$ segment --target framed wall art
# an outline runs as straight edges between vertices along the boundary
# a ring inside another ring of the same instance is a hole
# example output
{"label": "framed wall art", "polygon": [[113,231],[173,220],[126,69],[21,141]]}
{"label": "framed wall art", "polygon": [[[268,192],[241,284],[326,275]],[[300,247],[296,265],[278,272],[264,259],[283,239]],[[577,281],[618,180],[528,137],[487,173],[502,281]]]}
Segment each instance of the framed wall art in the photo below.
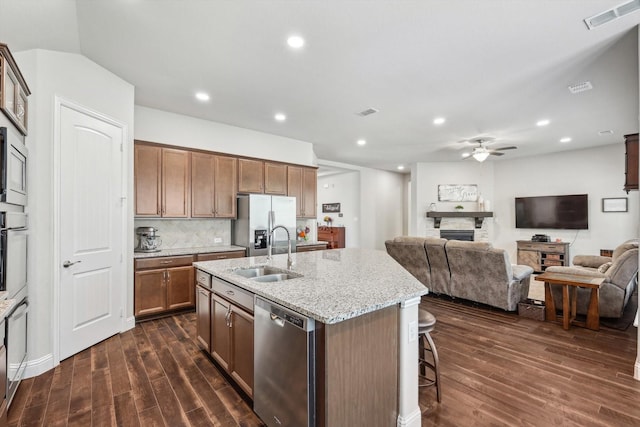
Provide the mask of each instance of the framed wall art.
{"label": "framed wall art", "polygon": [[446,184],[442,185],[438,185],[438,201],[457,202],[475,202],[478,198],[478,189],[476,184]]}
{"label": "framed wall art", "polygon": [[628,198],[624,197],[620,198],[602,198],[602,212],[628,212]]}
{"label": "framed wall art", "polygon": [[324,203],[326,204],[322,204],[322,212],[325,213],[336,213],[340,212],[341,206],[340,208],[340,203]]}

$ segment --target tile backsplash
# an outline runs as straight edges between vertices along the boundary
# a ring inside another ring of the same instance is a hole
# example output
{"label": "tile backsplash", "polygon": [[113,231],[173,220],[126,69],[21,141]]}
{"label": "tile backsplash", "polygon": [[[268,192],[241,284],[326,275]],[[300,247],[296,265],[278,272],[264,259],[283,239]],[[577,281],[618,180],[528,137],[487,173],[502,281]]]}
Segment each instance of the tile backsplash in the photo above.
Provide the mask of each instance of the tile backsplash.
{"label": "tile backsplash", "polygon": [[[134,246],[138,244],[137,237],[135,230],[138,227],[153,227],[159,230],[157,233],[162,241],[160,249],[170,249],[200,247],[221,246],[231,245],[231,220],[217,219],[152,219],[136,218],[134,221]],[[216,239],[222,239],[217,242]]]}

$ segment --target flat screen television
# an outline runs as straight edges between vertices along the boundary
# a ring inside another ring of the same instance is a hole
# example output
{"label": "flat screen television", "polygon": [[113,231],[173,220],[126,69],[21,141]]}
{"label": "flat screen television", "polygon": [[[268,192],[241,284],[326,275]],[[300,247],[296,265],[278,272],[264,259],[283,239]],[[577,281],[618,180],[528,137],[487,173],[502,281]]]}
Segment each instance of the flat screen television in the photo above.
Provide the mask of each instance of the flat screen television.
{"label": "flat screen television", "polygon": [[588,194],[578,194],[576,195],[542,196],[534,197],[515,197],[515,208],[516,228],[541,229],[588,229]]}

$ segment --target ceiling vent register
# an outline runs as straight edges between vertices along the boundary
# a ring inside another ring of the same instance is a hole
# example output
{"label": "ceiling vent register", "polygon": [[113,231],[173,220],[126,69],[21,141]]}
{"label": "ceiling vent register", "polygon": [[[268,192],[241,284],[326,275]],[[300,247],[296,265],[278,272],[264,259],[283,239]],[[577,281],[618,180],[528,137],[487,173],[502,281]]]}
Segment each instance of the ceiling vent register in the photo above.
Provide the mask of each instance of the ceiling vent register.
{"label": "ceiling vent register", "polygon": [[640,0],[632,0],[593,16],[585,19],[584,21],[588,29],[591,30],[599,26],[612,21],[640,9]]}
{"label": "ceiling vent register", "polygon": [[568,86],[569,91],[573,94],[575,94],[593,89],[592,83],[588,81],[584,81],[586,82],[583,82],[571,85]]}

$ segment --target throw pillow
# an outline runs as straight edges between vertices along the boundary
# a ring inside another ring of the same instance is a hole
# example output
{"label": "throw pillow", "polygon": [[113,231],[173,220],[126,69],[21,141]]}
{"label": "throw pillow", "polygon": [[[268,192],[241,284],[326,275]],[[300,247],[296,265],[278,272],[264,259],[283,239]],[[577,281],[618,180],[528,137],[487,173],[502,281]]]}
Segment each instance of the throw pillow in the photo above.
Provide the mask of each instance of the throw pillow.
{"label": "throw pillow", "polygon": [[609,269],[612,264],[612,262],[608,262],[603,264],[598,268],[598,272],[605,274],[608,269]]}

